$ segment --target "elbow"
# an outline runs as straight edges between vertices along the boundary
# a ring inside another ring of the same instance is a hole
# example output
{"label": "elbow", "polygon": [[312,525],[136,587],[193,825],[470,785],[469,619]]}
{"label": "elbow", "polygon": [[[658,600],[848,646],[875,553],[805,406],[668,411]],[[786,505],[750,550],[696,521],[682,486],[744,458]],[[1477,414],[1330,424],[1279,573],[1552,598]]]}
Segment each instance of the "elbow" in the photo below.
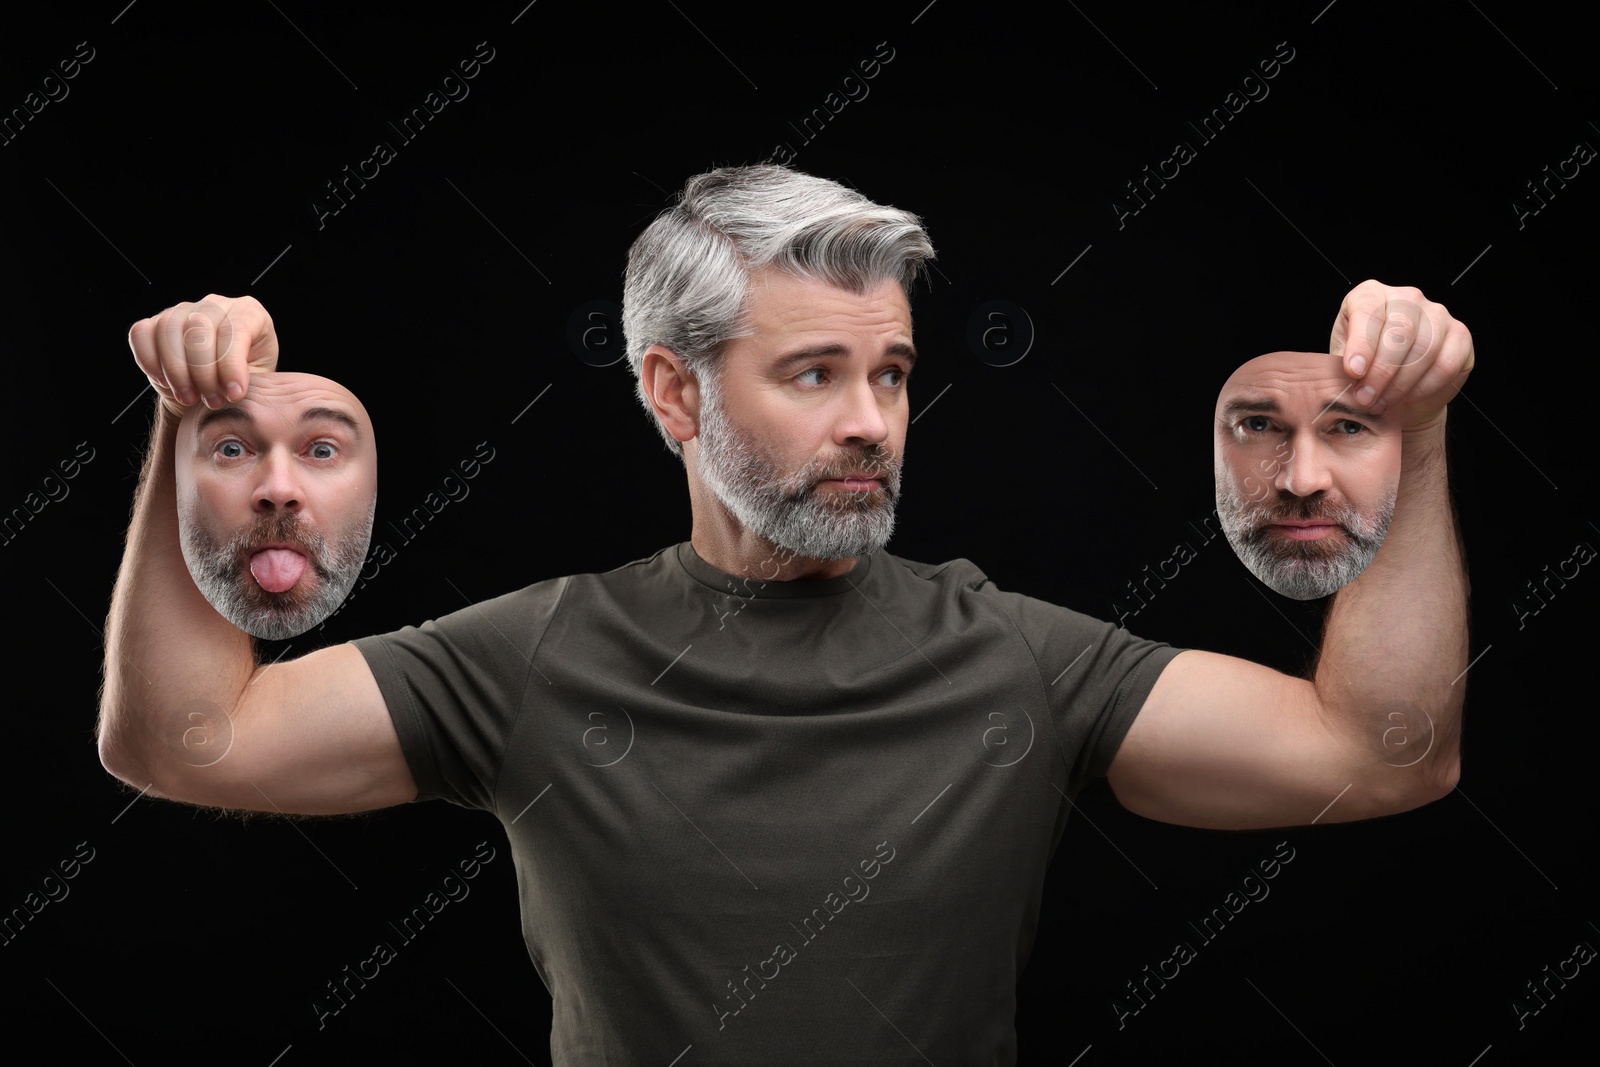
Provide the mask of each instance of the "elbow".
{"label": "elbow", "polygon": [[1453,750],[1434,754],[1419,763],[1401,768],[1386,764],[1373,768],[1366,776],[1368,806],[1359,818],[1391,816],[1421,808],[1442,799],[1455,790],[1460,777],[1460,762],[1458,753]]}
{"label": "elbow", "polygon": [[1420,769],[1426,771],[1422,776],[1429,793],[1424,803],[1441,799],[1455,790],[1460,779],[1460,732],[1458,724],[1455,729],[1442,730],[1437,733],[1435,745]]}
{"label": "elbow", "polygon": [[1458,750],[1453,748],[1447,753],[1442,755],[1433,767],[1430,779],[1435,793],[1429,800],[1441,799],[1455,790],[1460,780],[1460,755]]}
{"label": "elbow", "polygon": [[[218,798],[238,798],[253,789],[252,775],[239,767],[237,759],[223,763],[233,746],[231,719],[225,712],[209,718],[204,712],[186,709],[193,707],[217,708],[210,704],[184,704],[185,717],[164,731],[161,724],[114,701],[103,701],[97,734],[97,749],[100,763],[110,775],[144,795],[200,806],[245,806],[241,804],[226,805]],[[225,725],[219,730],[212,724],[213,717]],[[163,733],[177,735],[171,741],[164,740]]]}
{"label": "elbow", "polygon": [[137,788],[142,788],[146,784],[140,763],[132,758],[125,748],[109,743],[103,736],[99,744],[98,751],[100,762],[105,771],[126,784],[133,785],[138,782]]}
{"label": "elbow", "polygon": [[[1389,814],[1417,809],[1446,797],[1457,788],[1461,772],[1459,717],[1451,717],[1447,710],[1427,715],[1429,732],[1419,739],[1427,747],[1420,757],[1410,758],[1398,746],[1388,747],[1389,733],[1399,731],[1398,727],[1392,728],[1383,735],[1385,755],[1380,766],[1373,767],[1368,776],[1380,809]],[[1395,713],[1390,713],[1384,719],[1395,720]]]}
{"label": "elbow", "polygon": [[1455,790],[1460,778],[1460,760],[1458,751],[1441,752],[1413,770],[1418,772],[1405,784],[1392,810],[1397,812],[1417,809],[1442,799]]}
{"label": "elbow", "polygon": [[119,718],[109,706],[102,705],[97,737],[97,749],[100,762],[106,772],[128,785],[141,789],[147,788],[151,783],[144,760],[137,753],[136,748],[126,736],[126,729],[118,726]]}

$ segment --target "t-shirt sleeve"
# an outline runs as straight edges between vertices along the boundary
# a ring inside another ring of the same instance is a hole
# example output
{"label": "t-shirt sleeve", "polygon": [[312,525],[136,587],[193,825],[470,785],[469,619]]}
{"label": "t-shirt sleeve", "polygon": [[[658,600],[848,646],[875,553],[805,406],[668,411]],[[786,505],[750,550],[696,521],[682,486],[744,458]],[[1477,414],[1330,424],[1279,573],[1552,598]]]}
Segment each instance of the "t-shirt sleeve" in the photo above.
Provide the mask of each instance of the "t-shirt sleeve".
{"label": "t-shirt sleeve", "polygon": [[507,739],[524,704],[530,681],[540,677],[533,661],[568,584],[565,578],[550,580],[413,627],[353,641],[373,672],[397,731],[405,759],[419,789],[419,799],[441,798],[466,807],[493,810],[494,792]]}
{"label": "t-shirt sleeve", "polygon": [[1069,772],[1069,795],[1075,795],[1091,777],[1103,777],[1160,673],[1183,649],[1135,636],[1122,627],[1038,599],[1011,593],[999,593],[1033,654]]}

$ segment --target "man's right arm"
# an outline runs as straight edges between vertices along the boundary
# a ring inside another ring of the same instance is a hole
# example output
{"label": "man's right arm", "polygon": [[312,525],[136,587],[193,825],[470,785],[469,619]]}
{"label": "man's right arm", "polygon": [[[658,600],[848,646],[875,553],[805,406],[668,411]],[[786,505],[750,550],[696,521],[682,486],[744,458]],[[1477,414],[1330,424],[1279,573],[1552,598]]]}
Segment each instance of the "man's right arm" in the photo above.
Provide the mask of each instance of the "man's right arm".
{"label": "man's right arm", "polygon": [[98,736],[100,757],[108,771],[138,789],[188,803],[227,808],[307,814],[331,814],[375,809],[413,800],[417,790],[377,683],[362,654],[349,644],[320,650],[292,661],[257,667],[251,638],[217,613],[196,588],[180,549],[174,468],[178,415],[184,396],[214,395],[217,407],[226,402],[226,381],[246,382],[249,371],[274,369],[277,347],[271,321],[257,302],[210,297],[198,304],[180,305],[136,325],[129,337],[136,359],[162,394],[106,627],[106,657]]}

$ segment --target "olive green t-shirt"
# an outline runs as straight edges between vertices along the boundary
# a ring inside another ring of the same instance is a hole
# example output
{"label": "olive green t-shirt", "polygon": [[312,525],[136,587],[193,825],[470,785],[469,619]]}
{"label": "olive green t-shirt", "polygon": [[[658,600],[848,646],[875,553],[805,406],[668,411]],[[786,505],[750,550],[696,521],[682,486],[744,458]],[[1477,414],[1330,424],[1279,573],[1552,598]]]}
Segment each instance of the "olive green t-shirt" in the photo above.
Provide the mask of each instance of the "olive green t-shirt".
{"label": "olive green t-shirt", "polygon": [[1074,797],[1089,777],[1103,775],[1159,672],[1180,651],[1055,605],[998,589],[968,560],[923,565],[877,551],[838,579],[780,582],[723,574],[683,543],[609,572],[555,578],[422,625],[356,641],[378,681],[421,794],[495,812],[506,827],[515,861],[526,947],[553,1000],[552,1056],[558,1064],[840,1064],[1014,1064],[1015,984],[1033,942],[1045,873]]}

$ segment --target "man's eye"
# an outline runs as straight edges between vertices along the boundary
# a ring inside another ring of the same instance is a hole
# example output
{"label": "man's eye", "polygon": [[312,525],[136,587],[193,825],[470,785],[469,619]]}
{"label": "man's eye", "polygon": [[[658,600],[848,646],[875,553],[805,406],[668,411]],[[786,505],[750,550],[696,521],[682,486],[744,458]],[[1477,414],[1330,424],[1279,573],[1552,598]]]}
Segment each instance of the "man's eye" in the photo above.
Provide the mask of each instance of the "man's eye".
{"label": "man's eye", "polygon": [[336,447],[330,443],[324,442],[319,442],[312,445],[309,450],[314,459],[333,459],[337,452]]}
{"label": "man's eye", "polygon": [[1348,419],[1343,419],[1334,424],[1335,432],[1342,435],[1353,436],[1368,432],[1366,426],[1354,420]]}
{"label": "man's eye", "polygon": [[241,458],[245,453],[242,443],[234,440],[220,442],[216,449],[218,455],[228,459]]}
{"label": "man's eye", "polygon": [[1257,416],[1249,416],[1242,420],[1240,424],[1243,428],[1252,432],[1264,432],[1271,428],[1271,420],[1265,416]]}
{"label": "man's eye", "polygon": [[909,376],[909,371],[896,367],[887,369],[884,373],[886,375],[895,375],[895,380],[890,384],[897,386],[904,384]]}
{"label": "man's eye", "polygon": [[802,372],[797,376],[797,380],[810,384],[821,384],[820,379],[814,382],[804,382],[810,375],[826,375],[826,369],[822,367],[815,367]]}

